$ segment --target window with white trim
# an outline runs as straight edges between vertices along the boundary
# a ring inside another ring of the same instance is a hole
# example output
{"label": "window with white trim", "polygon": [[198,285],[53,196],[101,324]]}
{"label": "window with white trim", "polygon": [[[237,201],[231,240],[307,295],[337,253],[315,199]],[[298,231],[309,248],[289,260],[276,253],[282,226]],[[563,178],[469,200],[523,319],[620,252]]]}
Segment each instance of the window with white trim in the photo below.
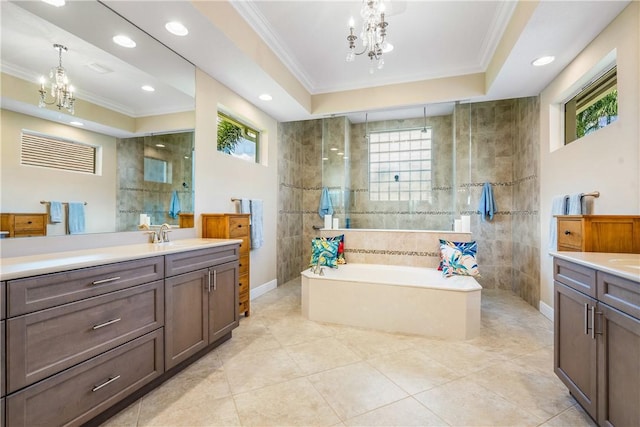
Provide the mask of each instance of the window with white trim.
{"label": "window with white trim", "polygon": [[50,135],[40,134],[35,132],[23,130],[21,134],[21,165],[35,166],[53,169],[93,174],[97,173],[96,166],[99,147]]}
{"label": "window with white trim", "polygon": [[432,193],[432,128],[428,127],[424,129],[415,129],[384,131],[369,132],[369,196],[371,201],[431,201]]}

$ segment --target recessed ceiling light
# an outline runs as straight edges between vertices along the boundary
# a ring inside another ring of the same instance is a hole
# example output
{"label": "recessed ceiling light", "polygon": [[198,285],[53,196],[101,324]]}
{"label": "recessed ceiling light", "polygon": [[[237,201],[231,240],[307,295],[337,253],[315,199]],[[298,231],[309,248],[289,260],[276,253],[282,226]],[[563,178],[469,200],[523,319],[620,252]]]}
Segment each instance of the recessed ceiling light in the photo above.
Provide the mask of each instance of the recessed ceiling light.
{"label": "recessed ceiling light", "polygon": [[41,0],[44,2],[48,4],[56,7],[60,7],[65,5],[66,4],[65,0]]}
{"label": "recessed ceiling light", "polygon": [[176,21],[172,21],[165,24],[165,28],[171,33],[178,36],[186,36],[189,32],[187,28],[180,22]]}
{"label": "recessed ceiling light", "polygon": [[342,156],[345,154],[342,152],[338,152],[337,155]]}
{"label": "recessed ceiling light", "polygon": [[166,146],[163,144],[157,143],[159,144],[155,144],[156,147],[163,148]]}
{"label": "recessed ceiling light", "polygon": [[330,148],[331,151],[338,151],[338,148],[334,147]]}
{"label": "recessed ceiling light", "polygon": [[113,37],[114,44],[115,43],[123,47],[129,48],[133,48],[136,47],[136,43],[132,39],[125,35],[117,35]]}
{"label": "recessed ceiling light", "polygon": [[84,124],[82,122],[76,121],[71,121],[70,124],[74,126],[83,126]]}
{"label": "recessed ceiling light", "polygon": [[149,85],[144,85],[140,88],[143,90],[149,92],[154,92],[155,90],[155,88]]}
{"label": "recessed ceiling light", "polygon": [[344,160],[348,160],[350,158],[346,156],[343,157]]}
{"label": "recessed ceiling light", "polygon": [[323,157],[322,160],[325,161],[330,160],[326,157]]}
{"label": "recessed ceiling light", "polygon": [[555,56],[544,56],[534,60],[531,65],[538,66],[543,66],[549,64],[555,60]]}
{"label": "recessed ceiling light", "polygon": [[264,93],[259,96],[259,99],[265,101],[271,101],[273,99],[271,95]]}

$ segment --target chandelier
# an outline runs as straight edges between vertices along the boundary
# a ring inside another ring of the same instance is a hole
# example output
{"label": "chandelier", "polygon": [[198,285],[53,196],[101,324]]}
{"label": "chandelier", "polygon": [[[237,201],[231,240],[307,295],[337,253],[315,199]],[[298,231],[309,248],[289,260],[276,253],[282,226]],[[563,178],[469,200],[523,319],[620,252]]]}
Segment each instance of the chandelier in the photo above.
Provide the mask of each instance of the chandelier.
{"label": "chandelier", "polygon": [[349,34],[347,38],[349,51],[346,58],[346,62],[353,62],[356,55],[362,55],[366,53],[369,58],[372,62],[370,73],[374,72],[373,60],[377,61],[377,68],[382,69],[384,65],[383,53],[390,52],[394,47],[386,41],[386,33],[388,24],[385,20],[385,6],[382,0],[363,0],[362,8],[360,13],[363,19],[363,24],[360,36],[362,40],[362,51],[356,51],[356,40],[359,38],[354,34],[354,30],[355,23],[352,17],[349,22]]}
{"label": "chandelier", "polygon": [[45,78],[41,76],[39,94],[40,92],[39,107],[43,108],[49,105],[53,105],[57,106],[59,110],[66,109],[69,113],[74,114],[74,109],[75,99],[73,93],[73,87],[69,84],[69,80],[65,70],[62,66],[62,52],[67,51],[67,47],[59,44],[52,45],[59,53],[59,63],[57,67],[52,67],[49,73],[49,82],[51,86],[50,95],[51,100],[47,102],[47,92],[45,89]]}

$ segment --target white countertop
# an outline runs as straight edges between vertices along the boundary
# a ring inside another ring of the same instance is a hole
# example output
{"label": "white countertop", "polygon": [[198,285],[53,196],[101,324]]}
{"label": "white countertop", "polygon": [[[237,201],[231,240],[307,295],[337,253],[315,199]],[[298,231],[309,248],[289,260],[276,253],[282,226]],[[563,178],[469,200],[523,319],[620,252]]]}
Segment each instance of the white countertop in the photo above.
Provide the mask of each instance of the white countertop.
{"label": "white countertop", "polygon": [[156,244],[151,243],[126,245],[73,251],[59,252],[35,255],[5,258],[0,258],[0,277],[1,281],[36,275],[46,274],[75,269],[156,256],[198,249],[202,249],[232,244],[243,243],[238,239],[213,239],[191,238]]}
{"label": "white countertop", "polygon": [[559,251],[550,253],[552,256],[602,271],[640,283],[640,254],[616,253],[580,252],[574,252]]}

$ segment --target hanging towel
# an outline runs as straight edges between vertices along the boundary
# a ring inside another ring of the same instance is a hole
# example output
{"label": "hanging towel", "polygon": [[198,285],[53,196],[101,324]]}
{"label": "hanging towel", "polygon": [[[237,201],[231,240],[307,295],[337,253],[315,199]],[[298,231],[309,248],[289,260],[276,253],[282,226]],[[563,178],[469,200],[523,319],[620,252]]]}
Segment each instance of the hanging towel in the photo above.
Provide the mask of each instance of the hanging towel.
{"label": "hanging towel", "polygon": [[62,203],[58,201],[51,201],[49,205],[50,222],[53,223],[61,223],[63,218],[62,205]]}
{"label": "hanging towel", "polygon": [[486,221],[487,215],[491,221],[497,209],[492,190],[491,184],[487,182],[484,183],[479,205],[478,210],[480,214],[482,221]]}
{"label": "hanging towel", "polygon": [[583,193],[573,193],[568,196],[568,202],[567,211],[566,211],[568,215],[580,215],[585,213],[582,206],[582,201]]}
{"label": "hanging towel", "polygon": [[69,234],[80,234],[85,232],[85,211],[83,202],[69,202],[68,205],[67,225]]}
{"label": "hanging towel", "polygon": [[240,200],[240,213],[249,214],[251,213],[251,200],[247,198],[243,198],[241,199]]}
{"label": "hanging towel", "polygon": [[178,191],[174,190],[172,196],[170,204],[169,215],[172,218],[177,218],[177,217],[181,210],[180,205],[180,203],[177,192]]}
{"label": "hanging towel", "polygon": [[565,215],[567,212],[568,202],[569,196],[565,195],[559,195],[554,197],[552,201],[551,214],[550,226],[549,239],[549,249],[555,251],[557,248],[557,219],[554,217],[557,215]]}
{"label": "hanging towel", "polygon": [[320,217],[323,218],[327,215],[333,215],[334,212],[329,194],[328,187],[323,187],[320,200],[319,208],[318,212]]}
{"label": "hanging towel", "polygon": [[263,244],[263,201],[259,199],[250,199],[250,220],[251,228],[250,226],[251,234],[251,249],[256,249],[260,248]]}

